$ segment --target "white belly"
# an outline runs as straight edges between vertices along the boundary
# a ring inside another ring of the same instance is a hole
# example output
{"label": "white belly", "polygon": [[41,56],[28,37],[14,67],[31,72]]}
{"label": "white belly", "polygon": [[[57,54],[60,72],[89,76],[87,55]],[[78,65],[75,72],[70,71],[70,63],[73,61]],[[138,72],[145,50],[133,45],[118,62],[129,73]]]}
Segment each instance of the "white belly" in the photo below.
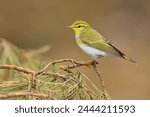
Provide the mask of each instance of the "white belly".
{"label": "white belly", "polygon": [[97,58],[99,56],[107,56],[108,54],[106,52],[93,48],[92,47],[79,44],[77,45],[85,52],[95,58]]}

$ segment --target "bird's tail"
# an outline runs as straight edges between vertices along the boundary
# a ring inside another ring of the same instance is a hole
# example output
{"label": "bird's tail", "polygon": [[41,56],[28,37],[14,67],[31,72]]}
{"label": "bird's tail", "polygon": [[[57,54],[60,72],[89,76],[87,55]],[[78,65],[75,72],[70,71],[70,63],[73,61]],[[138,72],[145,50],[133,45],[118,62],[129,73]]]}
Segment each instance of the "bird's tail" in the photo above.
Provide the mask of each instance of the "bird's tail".
{"label": "bird's tail", "polygon": [[124,53],[119,50],[114,46],[111,44],[108,44],[112,46],[110,47],[113,47],[119,55],[121,57],[134,63],[136,63],[136,61],[135,61],[129,57],[124,54]]}
{"label": "bird's tail", "polygon": [[112,47],[119,53],[120,57],[121,57],[134,63],[136,63],[136,61],[135,61],[123,53],[113,46]]}
{"label": "bird's tail", "polygon": [[121,57],[134,63],[135,63],[137,62],[127,56],[125,54],[121,53]]}

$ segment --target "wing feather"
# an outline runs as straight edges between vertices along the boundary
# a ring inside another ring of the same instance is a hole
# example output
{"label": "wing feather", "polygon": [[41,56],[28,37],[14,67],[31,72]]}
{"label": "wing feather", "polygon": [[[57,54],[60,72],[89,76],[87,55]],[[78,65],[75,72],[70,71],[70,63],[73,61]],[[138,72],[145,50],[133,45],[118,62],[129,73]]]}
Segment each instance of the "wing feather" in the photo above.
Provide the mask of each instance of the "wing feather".
{"label": "wing feather", "polygon": [[117,48],[113,48],[115,47],[101,35],[95,30],[93,29],[89,29],[91,30],[87,30],[89,31],[81,36],[81,40],[86,44],[91,47],[93,47],[97,49],[105,52],[109,54],[115,55],[117,55],[115,56],[120,55],[116,49]]}
{"label": "wing feather", "polygon": [[105,52],[108,54],[121,57],[135,63],[135,61],[130,58],[123,53],[119,50],[112,44],[108,41],[101,35],[95,30],[94,29],[90,29],[80,37],[82,42],[85,44],[87,44],[89,46]]}

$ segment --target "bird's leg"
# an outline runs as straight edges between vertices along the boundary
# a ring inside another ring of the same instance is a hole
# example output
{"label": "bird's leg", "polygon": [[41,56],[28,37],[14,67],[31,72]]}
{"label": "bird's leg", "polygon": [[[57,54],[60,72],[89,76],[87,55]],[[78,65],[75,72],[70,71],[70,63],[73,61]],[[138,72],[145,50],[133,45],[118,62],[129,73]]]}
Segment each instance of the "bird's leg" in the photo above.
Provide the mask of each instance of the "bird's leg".
{"label": "bird's leg", "polygon": [[89,60],[84,63],[85,64],[89,67],[94,64],[98,64],[97,60],[96,62],[97,59],[98,58],[90,60]]}
{"label": "bird's leg", "polygon": [[89,66],[90,65],[96,64],[94,65],[98,64],[97,58],[98,59],[102,57],[103,56],[99,56],[93,59],[88,61],[89,62]]}

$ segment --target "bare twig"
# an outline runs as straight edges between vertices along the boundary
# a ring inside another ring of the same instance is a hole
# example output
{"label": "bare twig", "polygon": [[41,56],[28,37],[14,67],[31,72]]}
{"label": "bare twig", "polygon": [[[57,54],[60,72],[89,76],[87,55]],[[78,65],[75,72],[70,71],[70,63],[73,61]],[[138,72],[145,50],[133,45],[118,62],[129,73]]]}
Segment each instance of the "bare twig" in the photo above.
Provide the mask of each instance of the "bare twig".
{"label": "bare twig", "polygon": [[3,64],[5,65],[0,65],[0,69],[12,69],[17,71],[20,72],[28,74],[34,74],[34,71],[21,67],[15,65],[11,65]]}
{"label": "bare twig", "polygon": [[93,62],[92,67],[93,65],[94,70],[98,76],[99,77],[102,89],[103,91],[105,88],[105,86],[104,81],[98,69],[97,68],[96,64]]}
{"label": "bare twig", "polygon": [[78,62],[76,61],[72,61],[74,64],[66,66],[63,66],[60,68],[64,70],[68,69],[72,69],[78,67],[85,66],[89,66],[93,65],[93,62],[95,62],[95,64],[98,64],[98,62],[91,60],[89,61]]}
{"label": "bare twig", "polygon": [[62,59],[52,62],[48,63],[42,70],[36,73],[37,76],[41,74],[43,74],[43,73],[48,71],[49,67],[57,63],[69,62],[74,63],[74,64],[66,66],[61,66],[60,68],[66,71],[70,69],[72,69],[76,67],[87,66],[89,66],[93,64],[93,60],[91,61],[85,61],[87,62],[83,61],[83,62],[76,61],[72,59]]}
{"label": "bare twig", "polygon": [[[37,72],[35,71],[21,67],[15,65],[11,65],[5,64],[4,65],[0,65],[0,69],[10,69],[20,72],[27,74],[33,75]],[[48,75],[61,78],[66,79],[66,75],[62,75],[58,73],[46,72],[48,73],[44,73],[41,75]]]}
{"label": "bare twig", "polygon": [[111,98],[107,92],[105,88],[105,86],[103,78],[100,73],[100,72],[97,68],[96,64],[93,62],[92,67],[93,65],[94,70],[98,76],[99,77],[102,89],[101,92],[101,99],[111,99]]}

